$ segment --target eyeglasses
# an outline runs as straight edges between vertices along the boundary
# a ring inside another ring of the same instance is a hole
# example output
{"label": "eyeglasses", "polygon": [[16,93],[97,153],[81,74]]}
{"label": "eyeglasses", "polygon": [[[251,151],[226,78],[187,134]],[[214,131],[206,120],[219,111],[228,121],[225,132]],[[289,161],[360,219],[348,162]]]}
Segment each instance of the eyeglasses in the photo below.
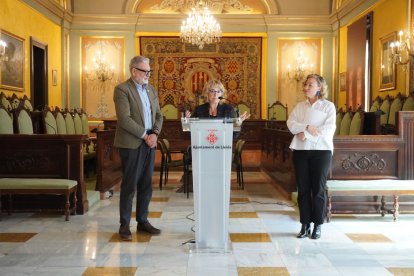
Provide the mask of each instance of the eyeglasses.
{"label": "eyeglasses", "polygon": [[132,67],[135,69],[139,71],[144,72],[146,76],[149,76],[152,72],[152,70],[147,70],[149,71],[141,69],[136,67]]}
{"label": "eyeglasses", "polygon": [[308,88],[318,87],[318,85],[310,83],[305,83],[307,82],[303,83],[303,87],[310,87]]}
{"label": "eyeglasses", "polygon": [[214,90],[212,89],[208,91],[210,92],[208,93],[213,94],[219,94],[223,92],[224,91],[218,90]]}

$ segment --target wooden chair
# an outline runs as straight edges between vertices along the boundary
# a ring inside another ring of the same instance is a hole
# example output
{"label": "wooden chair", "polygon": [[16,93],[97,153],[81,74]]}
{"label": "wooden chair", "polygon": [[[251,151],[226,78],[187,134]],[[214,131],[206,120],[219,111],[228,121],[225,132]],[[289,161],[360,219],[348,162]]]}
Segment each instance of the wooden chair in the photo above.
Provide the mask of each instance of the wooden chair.
{"label": "wooden chair", "polygon": [[45,108],[47,109],[44,109],[42,113],[43,113],[44,129],[44,133],[49,134],[58,134],[58,129],[56,119],[52,112],[49,108]]}
{"label": "wooden chair", "polygon": [[381,105],[383,101],[381,97],[379,96],[377,96],[374,100],[371,106],[369,111],[371,112],[375,112],[379,110],[380,110]]}
{"label": "wooden chair", "polygon": [[242,154],[245,142],[245,141],[240,139],[236,144],[235,149],[234,155],[233,156],[232,165],[236,168],[237,178],[237,182],[238,186],[242,188],[244,191],[244,180],[243,171]]}
{"label": "wooden chair", "polygon": [[380,120],[380,124],[383,125],[387,124],[388,123],[388,119],[390,111],[390,107],[392,99],[389,95],[387,96],[386,96],[382,103],[380,107],[380,109],[382,112],[382,114]]}
{"label": "wooden chair", "polygon": [[244,102],[243,103],[242,101],[238,103],[237,107],[239,114],[240,115],[244,113],[245,112],[247,112],[247,114],[251,114],[250,108],[248,104]]}
{"label": "wooden chair", "polygon": [[364,112],[361,107],[353,114],[351,121],[349,131],[349,135],[361,135],[363,131],[364,119]]}
{"label": "wooden chair", "polygon": [[53,112],[56,119],[57,129],[57,134],[67,134],[66,126],[66,122],[63,114],[60,110],[59,108],[55,108],[54,112]]}
{"label": "wooden chair", "polygon": [[23,104],[20,104],[15,113],[15,127],[16,131],[15,132],[19,134],[32,134],[34,133],[32,120],[30,112],[24,108]]}
{"label": "wooden chair", "polygon": [[34,111],[33,107],[31,102],[27,96],[28,95],[24,95],[21,101],[22,101],[25,108],[30,111]]}
{"label": "wooden chair", "polygon": [[343,116],[344,116],[344,114],[342,110],[342,108],[341,108],[337,111],[336,118],[336,124],[335,135],[339,135],[340,131],[341,124]]}
{"label": "wooden chair", "polygon": [[381,133],[384,134],[395,134],[397,133],[396,124],[396,120],[397,112],[402,110],[403,102],[404,100],[401,94],[399,93],[392,101],[390,105],[389,112],[388,120],[386,124],[381,124]]}
{"label": "wooden chair", "polygon": [[161,109],[161,111],[165,119],[178,119],[179,117],[179,113],[178,108],[171,104],[165,104]]}
{"label": "wooden chair", "polygon": [[11,114],[9,112],[4,106],[0,105],[0,134],[12,134],[14,133],[13,128],[13,118]]}
{"label": "wooden chair", "polygon": [[405,100],[401,110],[404,111],[414,111],[414,92],[411,92],[410,94]]}
{"label": "wooden chair", "polygon": [[268,120],[285,121],[287,121],[288,115],[288,109],[286,104],[286,106],[281,103],[282,102],[277,101],[271,105],[268,105]]}
{"label": "wooden chair", "polygon": [[3,92],[1,92],[0,95],[0,104],[3,105],[3,106],[6,110],[11,111],[12,109],[12,108],[11,104],[9,100]]}
{"label": "wooden chair", "polygon": [[349,111],[345,113],[342,119],[339,132],[339,135],[349,135],[350,125],[351,125],[352,117],[351,111]]}
{"label": "wooden chair", "polygon": [[168,177],[170,168],[177,167],[183,167],[184,170],[184,158],[180,159],[172,159],[172,153],[173,153],[170,149],[170,144],[168,140],[166,139],[162,139],[158,141],[161,142],[157,145],[160,147],[162,159],[161,161],[160,176],[160,190],[162,190],[162,186],[163,179],[162,179],[164,176],[164,186],[166,185],[168,181]]}

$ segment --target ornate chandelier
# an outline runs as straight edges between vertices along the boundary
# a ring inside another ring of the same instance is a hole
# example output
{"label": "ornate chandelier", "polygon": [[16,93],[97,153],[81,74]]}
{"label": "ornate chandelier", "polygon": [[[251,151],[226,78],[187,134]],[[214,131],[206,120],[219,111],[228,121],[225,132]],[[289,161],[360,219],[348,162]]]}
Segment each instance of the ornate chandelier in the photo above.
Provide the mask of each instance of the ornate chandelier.
{"label": "ornate chandelier", "polygon": [[221,29],[219,24],[212,15],[206,4],[201,0],[192,9],[192,10],[189,14],[188,18],[183,22],[181,28],[180,37],[183,42],[190,43],[198,46],[200,50],[203,49],[204,45],[220,41],[219,40],[222,35]]}

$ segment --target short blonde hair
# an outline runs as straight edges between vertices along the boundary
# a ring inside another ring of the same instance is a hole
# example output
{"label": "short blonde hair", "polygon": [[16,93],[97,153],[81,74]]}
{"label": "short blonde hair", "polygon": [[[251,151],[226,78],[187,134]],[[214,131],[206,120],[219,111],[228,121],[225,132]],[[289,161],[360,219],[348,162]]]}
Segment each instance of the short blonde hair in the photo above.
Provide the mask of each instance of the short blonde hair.
{"label": "short blonde hair", "polygon": [[208,95],[210,89],[217,88],[223,92],[223,96],[225,94],[226,90],[224,86],[221,82],[222,81],[218,80],[212,79],[213,80],[209,80],[204,86],[203,89],[203,93],[204,95]]}
{"label": "short blonde hair", "polygon": [[326,99],[328,94],[328,86],[325,79],[320,75],[318,74],[308,74],[304,83],[306,83],[307,80],[311,78],[316,80],[317,83],[320,88],[321,88],[320,91],[319,95],[317,95],[318,99]]}

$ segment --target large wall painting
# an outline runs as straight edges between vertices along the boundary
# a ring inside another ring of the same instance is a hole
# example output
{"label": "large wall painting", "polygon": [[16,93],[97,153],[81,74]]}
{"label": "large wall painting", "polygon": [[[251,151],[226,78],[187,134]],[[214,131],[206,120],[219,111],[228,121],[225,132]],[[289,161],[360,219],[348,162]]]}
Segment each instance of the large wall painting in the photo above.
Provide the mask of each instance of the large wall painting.
{"label": "large wall painting", "polygon": [[234,103],[241,103],[248,107],[253,118],[260,118],[261,114],[260,102],[261,84],[261,73],[262,37],[223,37],[219,43],[206,45],[202,51],[197,47],[184,43],[177,37],[166,37],[140,36],[140,54],[150,58],[153,71],[150,81],[158,90],[161,108],[171,105],[171,109],[162,109],[166,112],[174,112],[174,114],[163,114],[168,118],[177,118],[185,110],[193,110],[198,105],[204,103],[206,97],[202,93],[203,84],[212,79],[220,79],[228,91],[225,97]]}

